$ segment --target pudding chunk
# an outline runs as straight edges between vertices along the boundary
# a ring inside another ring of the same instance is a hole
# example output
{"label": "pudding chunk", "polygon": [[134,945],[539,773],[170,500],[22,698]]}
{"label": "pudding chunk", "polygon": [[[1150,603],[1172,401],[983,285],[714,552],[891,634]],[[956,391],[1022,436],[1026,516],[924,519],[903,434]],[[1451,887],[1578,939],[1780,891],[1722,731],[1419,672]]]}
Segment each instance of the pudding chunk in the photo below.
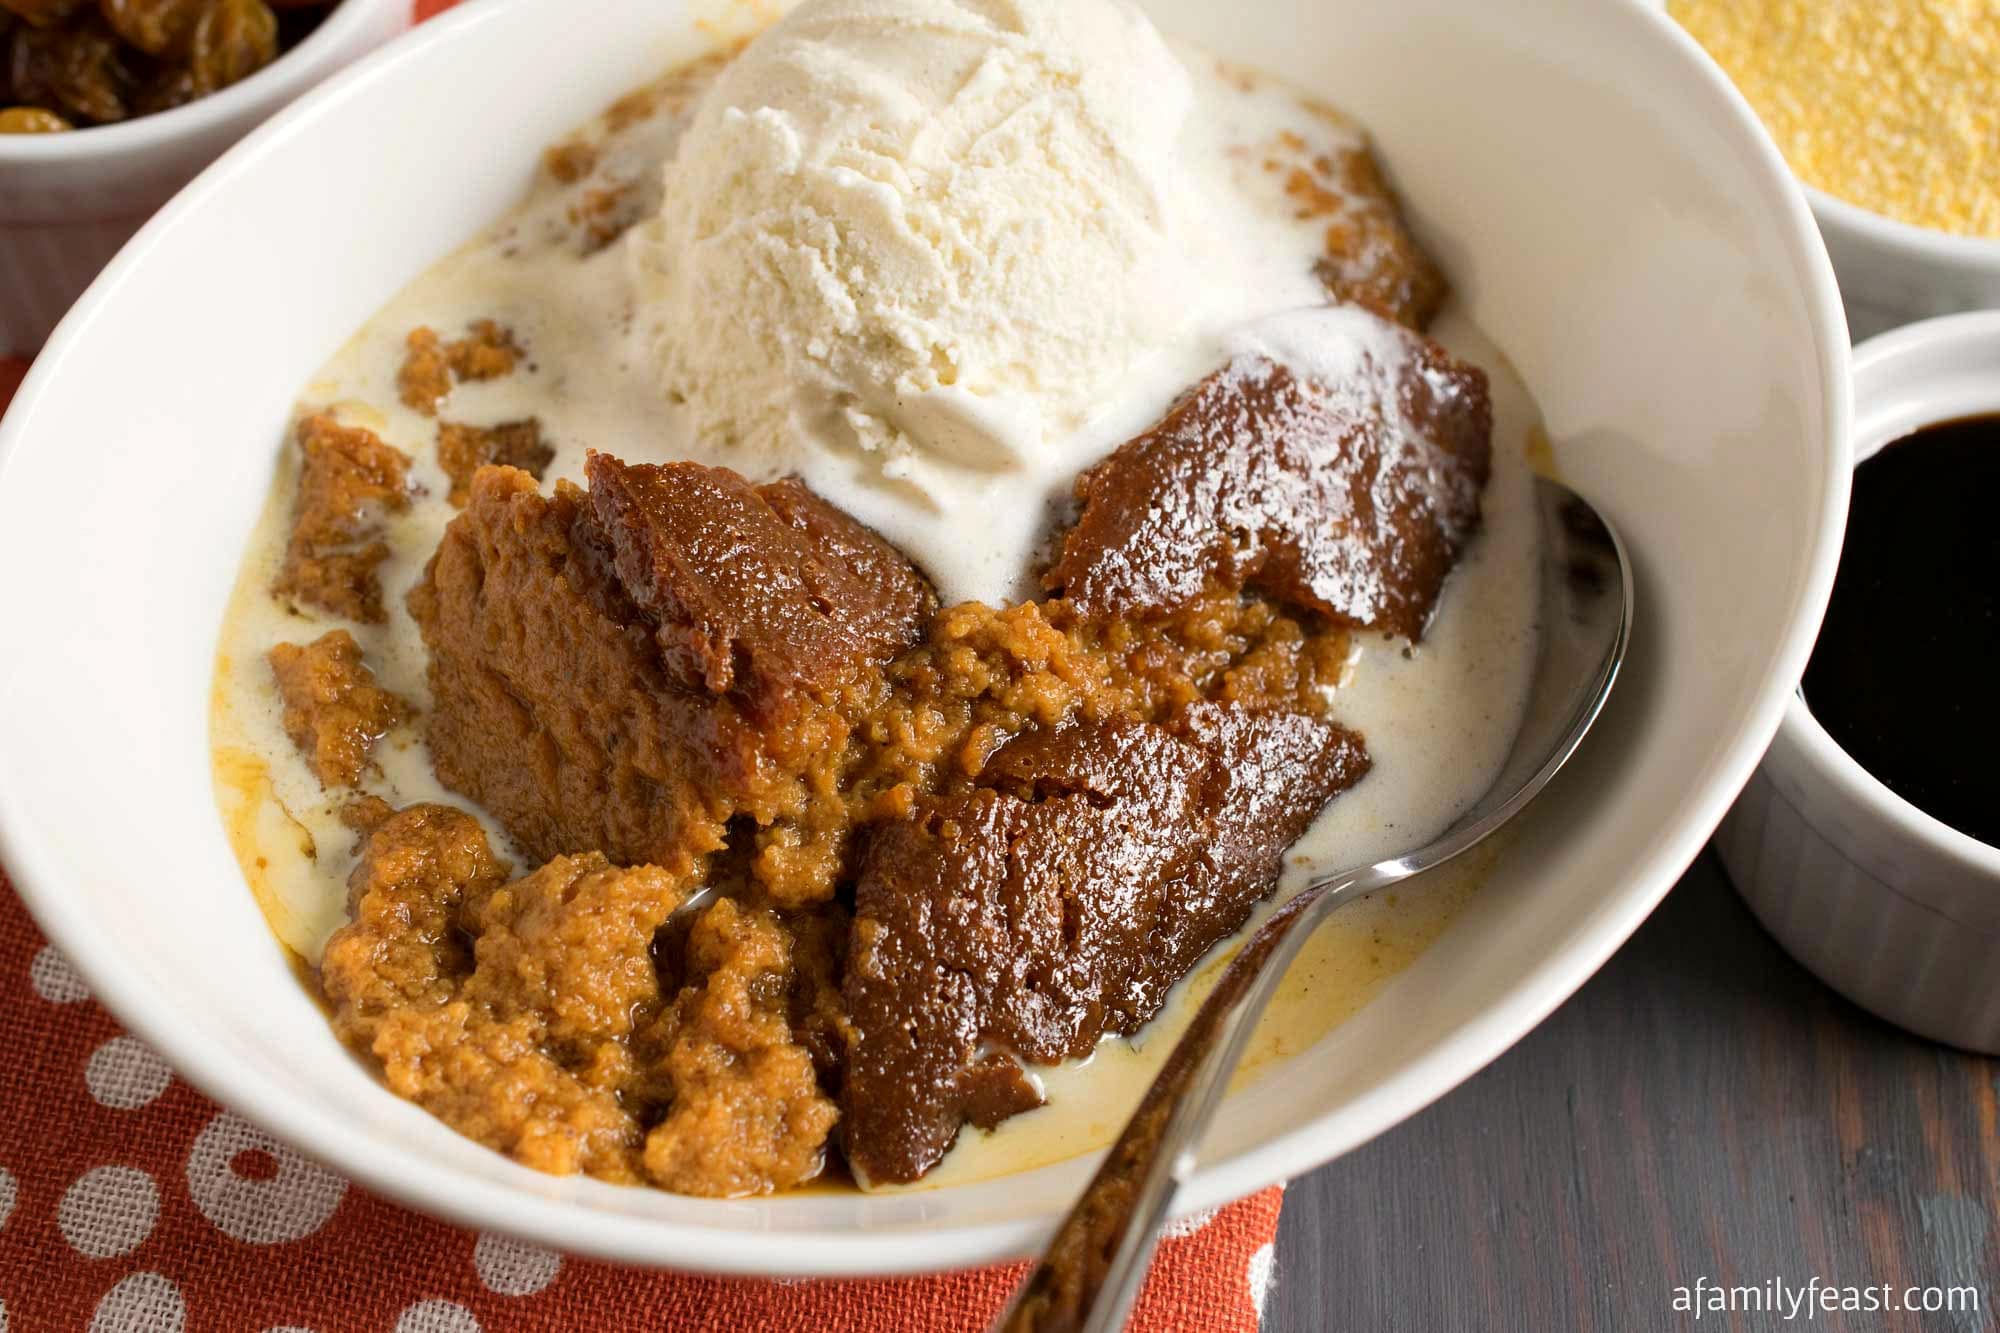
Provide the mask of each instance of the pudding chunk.
{"label": "pudding chunk", "polygon": [[1134,1033],[1160,1009],[1171,986],[1213,945],[1239,928],[1276,880],[1283,853],[1330,798],[1360,778],[1369,764],[1360,738],[1334,724],[1302,716],[1195,703],[1168,726],[1117,718],[1025,732],[998,750],[971,787],[921,799],[910,816],[874,830],[858,884],[845,993],[853,1034],[843,1092],[844,1150],[860,1177],[871,1182],[915,1180],[945,1155],[965,1119],[986,1124],[1040,1101],[1021,1066],[1082,1057],[1105,1033]]}
{"label": "pudding chunk", "polygon": [[282,725],[323,787],[355,786],[366,768],[375,742],[409,715],[406,705],[392,693],[377,686],[353,636],[347,630],[333,630],[304,646],[280,642],[268,654],[283,704]]}
{"label": "pudding chunk", "polygon": [[1177,612],[1214,587],[1252,590],[1341,624],[1419,639],[1447,574],[1477,524],[1490,461],[1491,410],[1484,373],[1425,340],[1357,309],[1337,316],[1374,326],[1352,379],[1332,384],[1261,355],[1244,355],[1194,388],[1160,423],[1081,475],[1075,488],[1082,512],[1044,582],[1084,618]]}
{"label": "pudding chunk", "polygon": [[786,710],[797,695],[848,677],[859,667],[883,662],[918,641],[935,602],[928,585],[906,559],[875,534],[792,479],[756,487],[732,471],[695,464],[635,465],[594,453],[586,464],[593,515],[613,558],[617,578],[636,607],[653,622],[663,665],[690,688],[731,695],[761,719]]}
{"label": "pudding chunk", "polygon": [[813,1055],[795,1039],[787,1010],[796,972],[794,935],[771,911],[743,909],[726,897],[704,911],[687,934],[686,967],[692,981],[682,989],[664,1025],[666,1063],[674,1098],[664,1119],[648,1133],[643,1157],[647,1177],[668,1189],[691,1194],[728,1197],[769,1192],[818,1176],[824,1164],[825,1146],[839,1112],[820,1089]]}
{"label": "pudding chunk", "polygon": [[450,480],[449,502],[462,509],[469,498],[471,478],[480,466],[494,464],[517,468],[540,480],[554,456],[554,449],[544,441],[539,421],[533,417],[484,427],[440,420],[435,448],[438,463]]}
{"label": "pudding chunk", "polygon": [[[1341,207],[1329,210],[1324,255],[1315,266],[1315,274],[1334,299],[1351,302],[1414,330],[1426,329],[1450,292],[1442,271],[1417,241],[1374,153],[1364,146],[1317,160],[1313,166],[1337,172]],[[1296,173],[1290,183],[1298,189],[1301,177]]]}
{"label": "pudding chunk", "polygon": [[447,343],[430,327],[417,327],[407,335],[404,361],[398,375],[399,396],[407,406],[427,416],[434,416],[457,383],[492,380],[511,374],[523,354],[511,331],[491,319],[475,320],[465,336]]}
{"label": "pudding chunk", "polygon": [[690,878],[649,866],[618,868],[596,854],[558,858],[512,881],[473,817],[446,806],[419,805],[392,814],[370,833],[350,882],[351,923],[330,938],[320,968],[338,1035],[378,1063],[389,1086],[465,1134],[534,1168],[632,1183],[645,1179],[683,1193],[730,1197],[788,1187],[818,1174],[836,1110],[819,1091],[812,1055],[793,1040],[786,1013],[793,972],[791,938],[769,912],[744,913],[726,899],[706,909],[689,932],[684,967],[657,947],[663,929],[691,894]]}
{"label": "pudding chunk", "polygon": [[383,515],[408,508],[408,458],[367,429],[342,426],[326,413],[305,416],[297,428],[301,465],[291,533],[273,592],[298,603],[362,623],[383,623],[386,619],[377,569],[390,553],[381,537]]}
{"label": "pudding chunk", "polygon": [[[440,779],[484,805],[535,858],[599,850],[616,863],[682,866],[722,847],[732,818],[764,826],[798,818],[814,801],[839,802],[822,770],[840,756],[852,726],[836,705],[838,694],[919,639],[932,608],[931,592],[912,566],[867,530],[789,481],[756,488],[732,472],[693,465],[629,466],[598,454],[589,463],[590,493],[564,483],[543,497],[528,474],[498,467],[477,472],[467,508],[452,522],[409,604],[430,655],[429,741]],[[822,874],[780,905],[825,900],[835,886]]]}
{"label": "pudding chunk", "polygon": [[1420,246],[1363,127],[1325,103],[1307,103],[1311,121],[1279,132],[1254,148],[1249,158],[1261,169],[1253,174],[1252,185],[1276,186],[1277,196],[1271,203],[1296,222],[1322,226],[1321,253],[1312,268],[1325,292],[1335,301],[1355,304],[1419,332],[1427,327],[1449,293],[1449,283],[1433,258]]}

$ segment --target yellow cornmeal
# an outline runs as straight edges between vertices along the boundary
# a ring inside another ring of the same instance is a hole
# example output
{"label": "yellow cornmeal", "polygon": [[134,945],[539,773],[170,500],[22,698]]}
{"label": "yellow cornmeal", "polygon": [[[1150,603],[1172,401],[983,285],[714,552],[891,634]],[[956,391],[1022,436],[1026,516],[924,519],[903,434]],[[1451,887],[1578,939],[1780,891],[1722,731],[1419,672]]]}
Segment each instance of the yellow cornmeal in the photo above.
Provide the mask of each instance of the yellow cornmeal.
{"label": "yellow cornmeal", "polygon": [[1706,48],[1744,93],[1797,173],[1807,182],[1854,204],[1913,224],[1966,235],[2000,236],[2000,7],[2000,0],[1669,0],[1668,10]]}

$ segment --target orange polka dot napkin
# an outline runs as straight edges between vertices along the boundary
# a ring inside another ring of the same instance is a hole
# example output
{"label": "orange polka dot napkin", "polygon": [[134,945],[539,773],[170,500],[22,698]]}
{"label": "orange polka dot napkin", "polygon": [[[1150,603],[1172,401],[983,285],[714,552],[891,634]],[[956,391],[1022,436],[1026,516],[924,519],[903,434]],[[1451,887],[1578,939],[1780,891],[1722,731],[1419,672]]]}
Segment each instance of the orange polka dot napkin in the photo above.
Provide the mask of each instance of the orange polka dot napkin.
{"label": "orange polka dot napkin", "polygon": [[[0,875],[0,1330],[7,1332],[198,1333],[211,1329],[282,1333],[461,1333],[575,1330],[796,1330],[829,1333],[982,1329],[998,1312],[1025,1268],[1015,1265],[916,1279],[780,1283],[649,1272],[571,1258],[495,1234],[463,1232],[370,1196],[196,1093],[91,999],[87,984],[40,934]],[[1254,1333],[1269,1282],[1281,1197],[1273,1188],[1166,1239],[1134,1317],[1134,1329]]]}
{"label": "orange polka dot napkin", "polygon": [[[994,1319],[1026,1268],[1024,1263],[910,1280],[781,1282],[714,1278],[630,1269],[568,1257],[495,1234],[463,1232],[370,1196],[195,1092],[91,998],[87,984],[39,933],[0,870],[0,1333],[76,1330],[92,1333],[445,1333],[663,1330],[674,1333],[801,1330],[811,1333],[975,1333]],[[1255,1333],[1271,1280],[1282,1191],[1273,1188],[1174,1229],[1162,1245],[1129,1327],[1144,1333]],[[0,412],[19,384],[27,363],[0,357]],[[451,7],[457,0],[415,0],[419,20]]]}

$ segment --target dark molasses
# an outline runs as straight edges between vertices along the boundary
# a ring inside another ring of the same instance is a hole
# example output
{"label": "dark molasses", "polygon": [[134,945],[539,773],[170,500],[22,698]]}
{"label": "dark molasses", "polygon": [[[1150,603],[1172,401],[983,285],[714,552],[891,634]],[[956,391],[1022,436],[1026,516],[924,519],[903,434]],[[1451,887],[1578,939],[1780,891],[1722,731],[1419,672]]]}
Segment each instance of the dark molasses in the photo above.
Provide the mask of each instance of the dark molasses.
{"label": "dark molasses", "polygon": [[1988,845],[2000,846],[2000,579],[2000,414],[1942,422],[1890,444],[1856,469],[1844,548],[1831,601],[1803,686],[1808,707],[1837,743],[1892,790],[1938,819]]}

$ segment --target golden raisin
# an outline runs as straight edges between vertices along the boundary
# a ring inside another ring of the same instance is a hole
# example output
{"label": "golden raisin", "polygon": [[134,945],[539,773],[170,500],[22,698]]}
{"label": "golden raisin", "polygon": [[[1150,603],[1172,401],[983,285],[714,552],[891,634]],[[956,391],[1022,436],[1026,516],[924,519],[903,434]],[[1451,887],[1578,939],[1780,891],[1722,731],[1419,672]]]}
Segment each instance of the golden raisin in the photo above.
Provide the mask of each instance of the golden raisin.
{"label": "golden raisin", "polygon": [[94,13],[69,28],[22,27],[13,34],[9,63],[13,101],[53,110],[77,123],[107,123],[125,119],[133,80],[124,63],[117,38]]}
{"label": "golden raisin", "polygon": [[153,56],[184,53],[196,25],[210,6],[210,0],[98,0],[100,12],[111,29],[125,42]]}
{"label": "golden raisin", "polygon": [[277,55],[277,19],[265,0],[208,0],[208,5],[194,25],[190,35],[186,63],[196,96],[206,95],[248,77],[271,62]]}
{"label": "golden raisin", "polygon": [[173,109],[191,102],[201,95],[195,84],[192,74],[186,67],[164,66],[143,83],[134,96],[131,109],[134,115],[146,115]]}
{"label": "golden raisin", "polygon": [[89,0],[0,0],[0,11],[6,11],[38,27],[53,27],[67,22]]}
{"label": "golden raisin", "polygon": [[0,107],[15,104],[54,113],[70,124],[103,124],[177,107],[237,82],[262,68],[315,27],[334,0],[285,0],[283,21],[268,0],[0,0]]}
{"label": "golden raisin", "polygon": [[39,107],[8,107],[0,110],[0,134],[30,134],[66,131],[73,128],[70,123],[55,113]]}

